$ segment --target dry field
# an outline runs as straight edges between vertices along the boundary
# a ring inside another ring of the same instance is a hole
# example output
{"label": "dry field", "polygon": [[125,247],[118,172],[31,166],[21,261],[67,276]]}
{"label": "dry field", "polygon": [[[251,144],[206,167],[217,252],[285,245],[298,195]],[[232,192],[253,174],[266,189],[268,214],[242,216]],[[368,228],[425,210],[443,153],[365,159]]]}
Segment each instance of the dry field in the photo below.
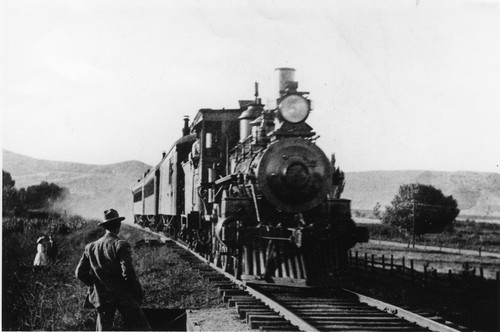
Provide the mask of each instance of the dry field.
{"label": "dry field", "polygon": [[464,270],[467,263],[469,269],[475,269],[478,276],[480,268],[483,268],[485,278],[492,279],[496,278],[496,271],[500,272],[500,258],[493,257],[474,255],[456,254],[437,251],[426,250],[394,246],[372,243],[361,243],[351,250],[357,252],[361,258],[366,252],[369,256],[374,253],[376,260],[380,261],[383,254],[387,262],[392,255],[394,259],[394,264],[401,265],[404,256],[406,266],[409,266],[410,260],[414,260],[414,266],[417,271],[424,271],[425,264],[428,269],[435,269],[439,273],[447,273],[450,269],[453,274],[461,274]]}
{"label": "dry field", "polygon": [[[413,260],[415,270],[423,272],[426,265],[427,271],[437,270],[438,274],[445,273],[439,277],[440,283],[435,283],[431,277],[428,284],[420,281],[412,282],[407,273],[404,279],[397,273],[393,274],[389,272],[380,274],[366,273],[362,267],[359,273],[354,273],[352,279],[346,281],[347,286],[360,292],[399,306],[421,310],[475,330],[484,331],[498,331],[500,296],[498,284],[495,280],[497,271],[500,271],[500,258],[473,255],[455,254],[371,243],[358,244],[353,250],[353,256],[357,250],[359,257],[364,259],[366,252],[368,259],[368,268],[373,254],[376,262],[381,262],[384,254],[387,270],[393,254],[394,265],[401,265],[404,256],[406,269],[410,267],[410,260]],[[484,270],[485,281],[477,277],[472,277],[472,272],[478,277],[480,268]],[[446,276],[450,269],[454,275],[451,279]]]}
{"label": "dry field", "polygon": [[[77,228],[72,222],[68,224],[70,230],[69,234],[58,234],[57,238],[60,248],[57,263],[44,269],[34,270],[32,265],[36,250],[36,238],[51,231],[53,222],[49,220],[28,221],[30,220],[3,220],[2,256],[3,260],[2,273],[2,330],[88,331],[95,330],[95,311],[83,308],[86,287],[74,277],[74,271],[86,244],[97,239],[103,234],[103,230],[94,221],[79,223]],[[149,308],[173,309],[202,308],[212,308],[225,307],[216,290],[198,275],[177,253],[166,246],[144,246],[135,248],[133,253],[134,265],[144,289],[145,296],[142,306]],[[142,231],[124,224],[120,236],[133,244],[146,237],[151,237]]]}

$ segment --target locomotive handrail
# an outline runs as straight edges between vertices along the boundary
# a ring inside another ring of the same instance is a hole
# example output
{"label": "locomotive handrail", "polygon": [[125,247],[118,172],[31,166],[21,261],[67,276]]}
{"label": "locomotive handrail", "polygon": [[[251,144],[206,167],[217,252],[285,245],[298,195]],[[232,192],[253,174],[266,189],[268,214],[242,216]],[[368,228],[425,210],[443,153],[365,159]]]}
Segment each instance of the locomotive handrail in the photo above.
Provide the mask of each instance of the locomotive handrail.
{"label": "locomotive handrail", "polygon": [[235,181],[237,177],[235,174],[230,174],[216,180],[215,183],[217,185],[221,185],[225,184],[229,182]]}
{"label": "locomotive handrail", "polygon": [[252,136],[250,135],[241,142],[237,143],[237,145],[229,151],[231,152],[235,152],[240,148],[246,143],[252,139]]}
{"label": "locomotive handrail", "polygon": [[257,223],[258,221],[260,223],[261,221],[259,209],[259,207],[257,203],[257,199],[255,190],[254,185],[253,183],[250,183],[249,186],[251,190],[253,201],[255,209],[257,219]]}

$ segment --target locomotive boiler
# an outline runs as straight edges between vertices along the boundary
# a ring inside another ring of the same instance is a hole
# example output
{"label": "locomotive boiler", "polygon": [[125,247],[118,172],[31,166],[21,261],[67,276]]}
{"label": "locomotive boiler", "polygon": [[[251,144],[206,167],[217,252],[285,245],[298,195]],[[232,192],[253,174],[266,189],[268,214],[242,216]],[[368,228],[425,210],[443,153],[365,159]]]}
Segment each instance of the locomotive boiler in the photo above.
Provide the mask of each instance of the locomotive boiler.
{"label": "locomotive boiler", "polygon": [[248,282],[260,282],[287,285],[314,285],[337,284],[341,279],[347,264],[347,253],[355,244],[368,240],[367,229],[356,227],[351,217],[349,200],[339,198],[343,185],[343,179],[322,150],[315,144],[316,134],[306,121],[312,111],[307,92],[300,92],[294,78],[294,68],[279,68],[279,95],[275,103],[262,104],[256,82],[254,100],[240,100],[238,109],[200,109],[191,123],[185,118],[181,136],[163,156],[158,165],[145,173],[133,188],[134,221],[183,242],[196,252],[235,277]]}

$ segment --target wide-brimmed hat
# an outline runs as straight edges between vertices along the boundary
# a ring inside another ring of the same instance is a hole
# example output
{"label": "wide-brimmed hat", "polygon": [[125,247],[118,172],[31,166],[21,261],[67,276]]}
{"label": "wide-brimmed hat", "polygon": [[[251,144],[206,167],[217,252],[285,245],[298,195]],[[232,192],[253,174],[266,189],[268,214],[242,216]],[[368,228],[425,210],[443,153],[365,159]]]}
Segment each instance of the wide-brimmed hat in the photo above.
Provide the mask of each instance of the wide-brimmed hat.
{"label": "wide-brimmed hat", "polygon": [[98,224],[101,226],[105,226],[114,221],[121,221],[125,219],[125,217],[120,217],[117,211],[113,209],[109,209],[109,210],[104,211],[104,220]]}
{"label": "wide-brimmed hat", "polygon": [[37,244],[45,240],[45,237],[43,236],[41,237],[39,237],[36,242],[37,242]]}

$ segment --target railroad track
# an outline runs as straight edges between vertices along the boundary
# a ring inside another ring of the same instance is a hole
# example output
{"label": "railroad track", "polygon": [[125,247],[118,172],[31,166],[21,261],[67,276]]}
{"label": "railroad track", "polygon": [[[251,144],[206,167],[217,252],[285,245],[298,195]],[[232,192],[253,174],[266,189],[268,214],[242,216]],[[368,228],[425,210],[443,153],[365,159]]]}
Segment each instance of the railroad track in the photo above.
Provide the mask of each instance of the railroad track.
{"label": "railroad track", "polygon": [[[247,322],[250,329],[264,331],[437,331],[441,332],[462,331],[469,331],[466,328],[452,324],[439,317],[433,317],[424,313],[417,313],[382,302],[345,289],[289,288],[258,284],[245,284],[215,266],[180,242],[166,238],[169,245],[181,255],[195,269],[207,280],[217,288],[224,301],[230,307],[234,307],[239,316]],[[163,235],[151,232],[156,235]]]}

